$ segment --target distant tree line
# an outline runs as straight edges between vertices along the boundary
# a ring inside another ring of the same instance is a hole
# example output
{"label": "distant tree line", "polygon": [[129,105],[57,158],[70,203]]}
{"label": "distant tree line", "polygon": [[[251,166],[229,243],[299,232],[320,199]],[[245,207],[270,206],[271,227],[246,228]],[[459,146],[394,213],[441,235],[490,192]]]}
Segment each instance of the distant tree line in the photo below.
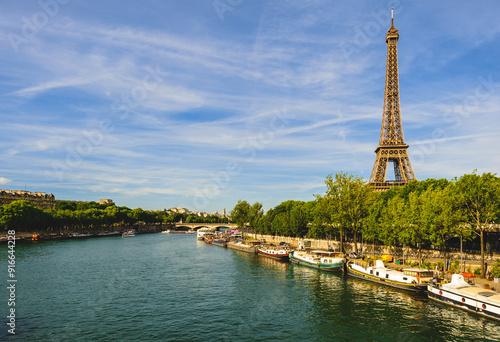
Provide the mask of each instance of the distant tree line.
{"label": "distant tree line", "polygon": [[240,226],[248,225],[258,233],[286,236],[321,238],[338,237],[342,244],[344,234],[352,236],[354,241],[360,241],[361,236],[367,242],[395,247],[404,245],[419,249],[419,259],[421,247],[432,245],[446,253],[449,241],[454,238],[460,237],[464,242],[477,236],[480,241],[481,258],[482,262],[481,275],[485,275],[484,262],[485,232],[489,229],[492,223],[499,222],[500,212],[500,179],[495,174],[487,173],[479,175],[474,172],[449,181],[445,179],[429,179],[422,181],[412,181],[402,187],[393,187],[384,192],[376,192],[361,178],[345,173],[330,175],[325,179],[326,191],[323,195],[315,195],[316,199],[310,202],[286,201],[269,210],[264,214],[261,203],[257,202],[251,205],[245,201],[239,201],[231,212],[232,220]]}
{"label": "distant tree line", "polygon": [[96,202],[57,201],[55,209],[40,209],[34,206],[27,201],[21,200],[0,206],[0,229],[6,230],[11,229],[18,231],[42,231],[48,229],[80,229],[85,228],[89,229],[113,226],[121,226],[142,223],[150,224],[159,223],[176,223],[180,222],[191,223],[227,223],[228,219],[212,215],[204,217],[183,213],[170,213],[166,210],[148,211],[140,208],[132,209],[125,207],[120,207],[113,204],[100,204]]}

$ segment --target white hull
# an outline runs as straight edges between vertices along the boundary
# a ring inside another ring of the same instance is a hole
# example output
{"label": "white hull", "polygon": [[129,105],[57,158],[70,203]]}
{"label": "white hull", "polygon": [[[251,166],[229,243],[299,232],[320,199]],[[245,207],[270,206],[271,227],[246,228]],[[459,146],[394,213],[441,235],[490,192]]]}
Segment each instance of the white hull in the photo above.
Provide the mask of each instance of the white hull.
{"label": "white hull", "polygon": [[277,247],[278,248],[266,247],[259,247],[256,249],[258,254],[264,256],[276,259],[280,259],[283,260],[288,259],[290,250],[288,249],[284,249]]}
{"label": "white hull", "polygon": [[377,260],[375,266],[368,266],[367,262],[359,261],[350,261],[347,266],[347,271],[349,275],[384,285],[417,292],[426,291],[428,282],[434,277],[432,271],[417,269],[406,269],[402,272],[386,268],[381,260]]}
{"label": "white hull", "polygon": [[200,240],[204,240],[205,235],[208,234],[213,234],[213,230],[209,228],[202,228],[197,231],[197,239]]}
{"label": "white hull", "polygon": [[289,256],[291,261],[300,265],[302,265],[331,272],[341,272],[345,263],[345,258],[340,258],[335,256],[335,253],[325,251],[321,251],[316,251],[307,252],[303,251],[293,251]]}
{"label": "white hull", "polygon": [[458,274],[454,274],[450,283],[442,285],[437,284],[428,286],[428,297],[433,300],[457,307],[477,314],[495,319],[500,321],[500,294],[494,291],[485,289],[468,284],[463,280],[463,276]]}

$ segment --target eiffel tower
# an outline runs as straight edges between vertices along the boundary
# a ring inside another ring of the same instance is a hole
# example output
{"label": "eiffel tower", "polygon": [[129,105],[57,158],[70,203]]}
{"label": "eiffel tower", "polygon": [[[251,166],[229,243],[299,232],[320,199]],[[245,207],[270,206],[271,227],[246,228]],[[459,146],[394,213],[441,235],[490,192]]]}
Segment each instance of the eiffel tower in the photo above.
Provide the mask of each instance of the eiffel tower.
{"label": "eiffel tower", "polygon": [[[397,53],[397,42],[399,38],[398,29],[394,27],[393,10],[392,8],[391,21],[391,26],[387,32],[386,41],[388,48],[385,86],[384,105],[381,132],[378,148],[375,150],[376,158],[369,182],[375,191],[384,191],[393,186],[403,186],[408,182],[416,179],[407,151],[409,145],[405,144],[404,139],[400,108]],[[391,161],[394,167],[395,180],[386,180],[387,165]]]}

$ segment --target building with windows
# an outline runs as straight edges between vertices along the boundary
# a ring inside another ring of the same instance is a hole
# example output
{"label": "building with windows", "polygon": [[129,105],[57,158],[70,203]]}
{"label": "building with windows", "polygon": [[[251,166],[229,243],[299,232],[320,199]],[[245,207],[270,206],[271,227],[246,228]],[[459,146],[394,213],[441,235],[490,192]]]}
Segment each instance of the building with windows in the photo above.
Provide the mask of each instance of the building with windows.
{"label": "building with windows", "polygon": [[0,189],[0,205],[8,204],[15,201],[21,200],[25,200],[29,202],[33,205],[41,209],[55,209],[56,203],[55,197],[52,193],[48,194],[41,192],[33,192],[21,190],[10,190]]}

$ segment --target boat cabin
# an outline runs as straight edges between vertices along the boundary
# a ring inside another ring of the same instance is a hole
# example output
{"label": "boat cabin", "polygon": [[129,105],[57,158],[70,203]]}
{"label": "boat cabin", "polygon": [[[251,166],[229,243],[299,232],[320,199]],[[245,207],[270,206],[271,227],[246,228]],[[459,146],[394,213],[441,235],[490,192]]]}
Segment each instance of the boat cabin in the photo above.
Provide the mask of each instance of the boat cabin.
{"label": "boat cabin", "polygon": [[337,256],[341,253],[321,250],[312,250],[307,253],[314,255],[313,256],[314,260],[319,260],[324,263],[331,263],[336,262],[332,259],[339,257]]}
{"label": "boat cabin", "polygon": [[433,278],[434,276],[434,274],[432,270],[418,269],[403,269],[403,274],[407,276],[411,276],[419,278]]}

